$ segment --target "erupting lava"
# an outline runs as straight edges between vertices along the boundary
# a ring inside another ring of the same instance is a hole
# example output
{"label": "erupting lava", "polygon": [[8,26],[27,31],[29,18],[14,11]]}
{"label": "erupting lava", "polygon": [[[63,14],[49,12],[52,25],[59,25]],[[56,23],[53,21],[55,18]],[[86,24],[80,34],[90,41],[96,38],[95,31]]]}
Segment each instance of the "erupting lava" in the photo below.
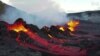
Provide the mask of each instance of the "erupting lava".
{"label": "erupting lava", "polygon": [[10,25],[9,25],[8,29],[11,30],[13,30],[17,32],[24,31],[22,32],[27,32],[29,30],[25,28],[23,23],[20,21],[14,24]]}
{"label": "erupting lava", "polygon": [[[37,43],[38,44],[33,43],[29,43],[26,41],[23,42],[20,38],[20,36],[16,38],[16,41],[21,45],[26,47],[31,48],[35,50],[39,51],[43,52],[41,51],[45,52],[56,55],[60,56],[58,55],[63,56],[63,55],[65,56],[69,55],[67,56],[85,56],[86,54],[86,50],[84,50],[80,51],[80,48],[76,47],[68,46],[63,46],[62,44],[58,44],[51,42],[50,41],[45,39],[42,37],[41,37],[37,34],[35,34],[36,32],[31,31],[30,28],[25,27],[25,24],[21,21],[18,22],[15,22],[15,23],[11,25],[10,24],[6,25],[8,26],[8,30],[12,30],[15,31],[20,34],[21,31],[28,35],[29,37],[27,38],[29,38]],[[71,21],[67,24],[71,27],[68,28],[72,31],[74,31],[74,28],[80,23],[76,21]],[[59,30],[65,31],[64,27],[60,27]],[[56,38],[52,36],[53,35],[48,34],[49,37],[52,38]],[[53,41],[56,41],[58,40],[58,38],[55,40]],[[38,46],[39,43],[40,46]]]}
{"label": "erupting lava", "polygon": [[62,31],[65,31],[64,27],[62,25],[59,29]]}
{"label": "erupting lava", "polygon": [[67,28],[71,29],[69,30],[73,32],[74,30],[75,32],[75,26],[76,28],[79,24],[79,21],[74,20],[70,20],[67,24],[69,27]]}

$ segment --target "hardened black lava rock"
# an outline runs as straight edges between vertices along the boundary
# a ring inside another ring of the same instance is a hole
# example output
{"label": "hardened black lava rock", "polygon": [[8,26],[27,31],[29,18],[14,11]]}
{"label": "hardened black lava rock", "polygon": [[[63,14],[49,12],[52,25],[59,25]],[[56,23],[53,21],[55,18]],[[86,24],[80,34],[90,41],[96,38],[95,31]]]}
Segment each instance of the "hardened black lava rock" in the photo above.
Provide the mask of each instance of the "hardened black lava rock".
{"label": "hardened black lava rock", "polygon": [[14,39],[18,37],[18,32],[11,30],[9,31],[10,37],[14,38]]}
{"label": "hardened black lava rock", "polygon": [[66,31],[58,30],[60,29],[55,26],[51,26],[50,28],[49,35],[50,33],[53,37],[54,36],[59,39],[65,39],[69,37],[71,37],[70,32],[70,31],[67,27],[67,29],[64,30]]}
{"label": "hardened black lava rock", "polygon": [[27,23],[22,19],[24,18],[19,18],[13,23],[22,23],[24,25]]}
{"label": "hardened black lava rock", "polygon": [[91,49],[90,49],[87,51],[88,55],[89,56],[100,56],[100,47],[95,47]]}
{"label": "hardened black lava rock", "polygon": [[100,36],[99,34],[95,35],[94,36],[99,38]]}
{"label": "hardened black lava rock", "polygon": [[6,25],[7,23],[3,21],[0,21],[0,30],[5,29],[7,29]]}
{"label": "hardened black lava rock", "polygon": [[90,48],[94,46],[96,44],[92,43],[94,42],[86,39],[83,40],[81,40],[79,46],[82,48]]}
{"label": "hardened black lava rock", "polygon": [[82,31],[75,31],[74,34],[79,34],[84,35],[88,34],[88,32]]}
{"label": "hardened black lava rock", "polygon": [[7,23],[3,21],[0,21],[0,35],[3,36],[1,35],[5,36],[9,35],[8,34],[7,26],[6,25]]}
{"label": "hardened black lava rock", "polygon": [[24,43],[25,42],[30,44],[31,42],[31,44],[34,43],[34,39],[33,41],[26,33],[21,31],[19,34],[19,37],[18,37],[20,41]]}
{"label": "hardened black lava rock", "polygon": [[33,32],[38,32],[39,30],[39,29],[36,25],[30,24],[26,24],[26,26],[24,27],[28,28]]}
{"label": "hardened black lava rock", "polygon": [[[27,48],[24,47],[19,45],[19,44],[16,40],[17,36],[16,38],[17,34],[15,31],[9,31],[6,29],[2,29],[0,32],[1,33],[0,36],[0,56],[41,56],[41,54],[36,52],[37,51],[31,51],[31,49]],[[27,39],[29,38],[25,33],[21,33],[21,36],[23,40],[24,38],[26,42],[30,43],[31,42],[31,44],[33,40],[31,41],[31,39]],[[1,25],[0,24],[0,26],[1,26]]]}

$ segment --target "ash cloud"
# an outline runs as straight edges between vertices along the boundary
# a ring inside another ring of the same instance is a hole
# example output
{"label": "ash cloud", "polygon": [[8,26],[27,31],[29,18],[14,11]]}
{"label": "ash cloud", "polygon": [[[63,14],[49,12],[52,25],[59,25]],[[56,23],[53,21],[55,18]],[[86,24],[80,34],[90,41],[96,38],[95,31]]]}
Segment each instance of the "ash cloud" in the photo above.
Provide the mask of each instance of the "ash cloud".
{"label": "ash cloud", "polygon": [[34,24],[40,27],[42,27],[46,25],[46,26],[55,25],[61,24],[67,22],[68,20],[67,16],[66,18],[66,13],[65,13],[59,9],[59,6],[58,6],[53,2],[50,0],[10,0],[11,6],[15,7],[20,10],[25,11],[23,12],[18,12],[18,9],[17,11],[10,8],[5,8],[7,9],[5,14],[3,15],[2,16],[2,17],[4,20],[10,22],[8,23],[13,23],[17,18],[21,17],[22,18],[28,23]]}

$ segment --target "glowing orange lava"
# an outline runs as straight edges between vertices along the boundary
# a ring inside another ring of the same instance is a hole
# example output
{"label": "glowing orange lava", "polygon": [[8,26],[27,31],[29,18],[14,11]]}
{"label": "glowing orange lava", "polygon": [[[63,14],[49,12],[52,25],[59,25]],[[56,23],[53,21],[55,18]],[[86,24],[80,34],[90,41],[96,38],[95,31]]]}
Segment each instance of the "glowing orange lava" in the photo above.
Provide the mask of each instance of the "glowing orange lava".
{"label": "glowing orange lava", "polygon": [[15,23],[17,24],[13,24],[8,27],[9,30],[13,30],[17,32],[24,31],[22,32],[27,32],[28,31],[24,26],[22,23]]}
{"label": "glowing orange lava", "polygon": [[47,35],[51,38],[53,38],[53,36],[49,34]]}
{"label": "glowing orange lava", "polygon": [[62,31],[65,31],[64,27],[62,27],[58,28]]}
{"label": "glowing orange lava", "polygon": [[[39,35],[30,30],[30,28],[26,28],[24,23],[22,22],[15,22],[15,23],[10,25],[10,24],[7,25],[8,29],[9,30],[13,30],[19,33],[20,34],[19,32],[22,31],[26,33],[24,34],[27,34],[31,40],[35,41],[31,43],[29,43],[25,40],[24,42],[22,41],[19,35],[18,36],[16,39],[17,42],[22,46],[30,48],[37,51],[44,52],[48,53],[53,54],[56,56],[86,56],[86,53],[87,51],[83,49],[81,52],[79,47],[65,46],[64,46],[60,43],[63,43],[62,39],[60,40],[61,41],[56,44],[56,41],[59,41],[59,39],[53,39],[53,42],[50,41],[45,39]],[[69,28],[72,32],[74,29],[79,23],[78,21],[77,21],[70,21],[69,23],[68,21]],[[64,27],[60,27],[60,30],[65,31],[65,28]],[[53,38],[53,36],[49,34],[47,35],[51,38]],[[38,43],[40,45],[37,45]],[[37,44],[35,44],[36,42]],[[44,48],[41,48],[42,47]]]}
{"label": "glowing orange lava", "polygon": [[79,24],[79,21],[73,20],[70,21],[66,24],[70,27],[67,28],[70,29],[72,32],[75,31],[75,26],[76,28]]}

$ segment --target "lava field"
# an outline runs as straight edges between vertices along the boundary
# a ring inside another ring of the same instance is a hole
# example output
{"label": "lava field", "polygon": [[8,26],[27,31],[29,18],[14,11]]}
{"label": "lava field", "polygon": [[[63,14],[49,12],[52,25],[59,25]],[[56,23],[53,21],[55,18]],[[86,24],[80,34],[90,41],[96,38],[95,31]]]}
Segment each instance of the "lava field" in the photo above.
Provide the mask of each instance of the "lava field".
{"label": "lava field", "polygon": [[[72,22],[67,24],[61,25],[53,25],[50,27],[45,26],[42,28],[41,29],[37,27],[38,26],[32,24],[28,24],[23,20],[20,17],[19,19],[14,22],[16,23],[10,24],[9,23],[2,21],[0,21],[0,56],[100,56],[100,43],[99,45],[100,41],[100,23],[95,23],[86,21],[78,20],[79,21],[75,23],[75,21],[78,21],[76,20],[74,21],[70,21]],[[73,24],[74,23],[74,26]]]}

